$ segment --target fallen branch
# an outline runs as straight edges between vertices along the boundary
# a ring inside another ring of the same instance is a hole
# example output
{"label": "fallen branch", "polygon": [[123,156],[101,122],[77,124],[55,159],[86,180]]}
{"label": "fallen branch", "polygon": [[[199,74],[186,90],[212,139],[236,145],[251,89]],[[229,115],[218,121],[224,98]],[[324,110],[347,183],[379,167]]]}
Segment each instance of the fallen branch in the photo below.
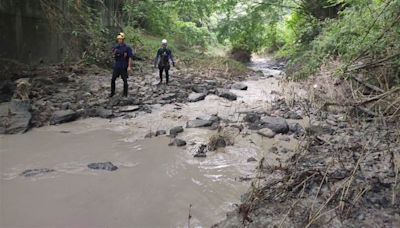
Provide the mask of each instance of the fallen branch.
{"label": "fallen branch", "polygon": [[367,104],[368,103],[382,99],[398,91],[400,91],[400,87],[396,87],[396,88],[390,90],[382,93],[382,94],[376,96],[368,99],[357,104],[358,106]]}
{"label": "fallen branch", "polygon": [[366,68],[370,68],[374,67],[379,66],[379,64],[386,62],[390,60],[399,56],[400,56],[400,53],[397,53],[392,55],[377,61],[360,65],[358,66],[353,66],[348,69],[347,72],[355,71],[360,70]]}
{"label": "fallen branch", "polygon": [[357,77],[353,76],[350,76],[351,79],[355,79],[354,80],[368,88],[377,92],[383,93],[386,92],[382,89],[378,87],[371,84],[367,83],[361,79]]}
{"label": "fallen branch", "polygon": [[376,117],[380,115],[366,108],[359,106],[354,107],[359,111],[366,114],[371,117]]}

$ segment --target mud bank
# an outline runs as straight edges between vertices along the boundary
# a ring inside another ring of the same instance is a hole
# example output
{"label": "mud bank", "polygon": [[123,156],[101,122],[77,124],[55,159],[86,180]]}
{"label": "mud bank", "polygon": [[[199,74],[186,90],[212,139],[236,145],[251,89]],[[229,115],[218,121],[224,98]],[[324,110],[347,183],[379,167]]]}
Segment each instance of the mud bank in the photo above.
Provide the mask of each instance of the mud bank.
{"label": "mud bank", "polygon": [[323,95],[323,85],[320,90],[320,95],[311,90],[302,95],[288,91],[283,103],[290,105],[296,104],[303,108],[309,120],[304,134],[299,139],[299,144],[294,153],[288,156],[286,150],[276,149],[269,151],[276,154],[277,164],[271,164],[268,155],[259,162],[256,173],[256,178],[252,183],[250,190],[241,197],[241,202],[234,211],[227,214],[227,218],[214,226],[214,228],[231,227],[400,227],[400,189],[399,185],[400,149],[400,127],[398,122],[389,119],[379,118],[372,118],[355,113],[350,109],[324,109],[310,102],[310,97]]}

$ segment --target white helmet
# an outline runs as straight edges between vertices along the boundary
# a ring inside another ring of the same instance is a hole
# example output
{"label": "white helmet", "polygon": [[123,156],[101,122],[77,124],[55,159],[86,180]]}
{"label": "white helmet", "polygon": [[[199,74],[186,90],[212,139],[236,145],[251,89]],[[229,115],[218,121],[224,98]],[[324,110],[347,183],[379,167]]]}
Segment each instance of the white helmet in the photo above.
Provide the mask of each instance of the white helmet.
{"label": "white helmet", "polygon": [[161,43],[163,44],[167,44],[167,40],[165,39],[163,39]]}

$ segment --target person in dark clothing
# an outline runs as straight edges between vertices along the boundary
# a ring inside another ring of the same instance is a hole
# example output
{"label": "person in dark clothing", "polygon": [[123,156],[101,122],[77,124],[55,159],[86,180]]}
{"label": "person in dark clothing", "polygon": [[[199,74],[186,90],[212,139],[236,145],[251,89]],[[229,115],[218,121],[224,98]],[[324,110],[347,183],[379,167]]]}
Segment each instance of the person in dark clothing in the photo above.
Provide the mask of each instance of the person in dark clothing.
{"label": "person in dark clothing", "polygon": [[154,67],[157,67],[157,63],[158,65],[160,81],[159,84],[161,84],[163,79],[163,71],[165,71],[166,79],[166,83],[168,86],[169,80],[169,74],[170,64],[171,62],[173,66],[175,66],[175,62],[173,58],[173,56],[171,50],[167,48],[168,44],[166,39],[162,40],[162,46],[157,52],[156,58],[154,62]]}
{"label": "person in dark clothing", "polygon": [[133,54],[132,48],[125,44],[124,39],[125,41],[125,37],[124,33],[119,33],[117,36],[117,40],[118,42],[112,49],[115,61],[113,67],[113,72],[111,82],[111,92],[110,97],[113,97],[115,94],[115,81],[120,75],[122,79],[124,84],[123,95],[125,98],[128,94],[128,81],[127,83],[128,75],[128,71],[131,71]]}

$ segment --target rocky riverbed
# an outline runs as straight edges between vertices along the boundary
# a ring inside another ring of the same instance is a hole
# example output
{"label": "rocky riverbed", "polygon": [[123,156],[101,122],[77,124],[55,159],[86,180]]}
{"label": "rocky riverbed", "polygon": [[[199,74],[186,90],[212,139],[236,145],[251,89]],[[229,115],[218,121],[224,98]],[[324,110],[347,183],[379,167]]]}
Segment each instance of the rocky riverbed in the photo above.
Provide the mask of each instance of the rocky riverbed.
{"label": "rocky riverbed", "polygon": [[[83,71],[79,68],[63,69],[61,65],[50,68],[33,70],[17,76],[31,84],[27,100],[11,99],[11,93],[1,96],[6,102],[1,103],[3,133],[11,134],[25,132],[21,135],[3,135],[0,139],[3,146],[0,151],[2,163],[1,170],[1,198],[8,199],[6,203],[14,206],[2,211],[2,219],[4,226],[31,224],[42,226],[54,224],[61,227],[66,226],[68,218],[76,218],[76,225],[96,226],[100,223],[119,227],[133,224],[142,227],[183,227],[189,225],[207,227],[224,218],[226,212],[234,209],[235,205],[254,179],[257,162],[265,156],[269,156],[271,164],[279,164],[279,158],[269,150],[285,150],[288,156],[293,153],[299,137],[304,134],[304,126],[307,122],[299,106],[288,107],[279,94],[281,90],[279,84],[282,76],[280,70],[266,69],[239,77],[227,77],[223,75],[214,75],[187,70],[174,70],[171,85],[157,86],[157,72],[144,68],[142,74],[132,75],[129,79],[131,96],[108,99],[110,72],[97,68],[88,68]],[[92,196],[103,198],[102,202],[115,210],[114,215],[107,213],[97,201],[87,202]],[[37,219],[47,214],[54,218],[61,216],[55,208],[61,209],[64,220],[41,221]],[[147,217],[160,209],[159,220],[152,220]],[[36,196],[22,201],[17,200],[25,195]],[[81,215],[76,214],[74,208],[87,211]],[[18,211],[30,215],[21,220]],[[45,200],[47,206],[32,208]],[[45,81],[41,76],[40,71],[47,72]],[[191,204],[191,220],[187,219]],[[93,190],[83,183],[91,183]],[[122,197],[127,203],[121,206]],[[255,64],[265,64],[265,59]],[[71,191],[63,190],[73,185]],[[117,89],[122,90],[120,80]],[[15,82],[4,82],[9,85]],[[66,200],[72,197],[75,201]]]}
{"label": "rocky riverbed", "polygon": [[[303,84],[285,82],[281,69],[285,64],[265,59],[255,59],[248,74],[236,77],[187,69],[173,70],[171,84],[158,86],[157,72],[149,68],[136,67],[136,73],[129,78],[130,92],[127,98],[119,96],[109,99],[110,72],[96,67],[71,67],[57,66],[40,68],[14,75],[20,80],[28,82],[30,86],[25,97],[17,93],[18,81],[3,81],[0,109],[1,132],[8,134],[28,132],[22,135],[4,135],[0,137],[2,145],[1,152],[1,198],[8,199],[6,203],[13,206],[2,210],[2,221],[5,226],[30,224],[65,227],[73,217],[76,226],[97,226],[101,224],[116,227],[131,225],[143,227],[181,227],[190,226],[207,227],[219,221],[214,227],[299,227],[308,226],[345,227],[360,224],[382,227],[397,227],[399,220],[398,172],[399,168],[399,133],[396,123],[353,118],[351,113],[343,111],[325,111],[311,104],[308,98],[309,92]],[[54,218],[44,222],[37,219],[47,214]],[[122,82],[118,81],[117,91],[122,91]],[[19,215],[21,211],[29,215],[21,219]],[[150,219],[155,212],[159,220]],[[46,207],[35,207],[45,201]],[[86,212],[77,214],[75,208]],[[69,186],[75,186],[69,191],[64,191]],[[109,213],[108,208],[113,208],[114,213]]]}
{"label": "rocky riverbed", "polygon": [[[92,117],[111,118],[125,116],[129,118],[131,112],[138,111],[151,112],[150,105],[192,102],[204,100],[207,95],[214,94],[229,100],[236,100],[235,95],[227,91],[237,81],[244,80],[248,75],[231,78],[218,73],[210,74],[189,69],[181,70],[172,70],[172,81],[168,86],[164,85],[158,86],[158,78],[156,70],[146,67],[137,66],[128,80],[129,84],[129,97],[116,96],[111,99],[107,98],[110,91],[110,71],[93,66],[71,66],[57,65],[39,67],[15,73],[11,79],[0,82],[0,103],[0,133],[11,134],[24,132],[33,127],[41,127],[49,124],[54,125],[72,121],[82,118]],[[118,79],[117,84],[118,91],[122,92],[122,80]],[[254,77],[257,73],[251,73]]]}

